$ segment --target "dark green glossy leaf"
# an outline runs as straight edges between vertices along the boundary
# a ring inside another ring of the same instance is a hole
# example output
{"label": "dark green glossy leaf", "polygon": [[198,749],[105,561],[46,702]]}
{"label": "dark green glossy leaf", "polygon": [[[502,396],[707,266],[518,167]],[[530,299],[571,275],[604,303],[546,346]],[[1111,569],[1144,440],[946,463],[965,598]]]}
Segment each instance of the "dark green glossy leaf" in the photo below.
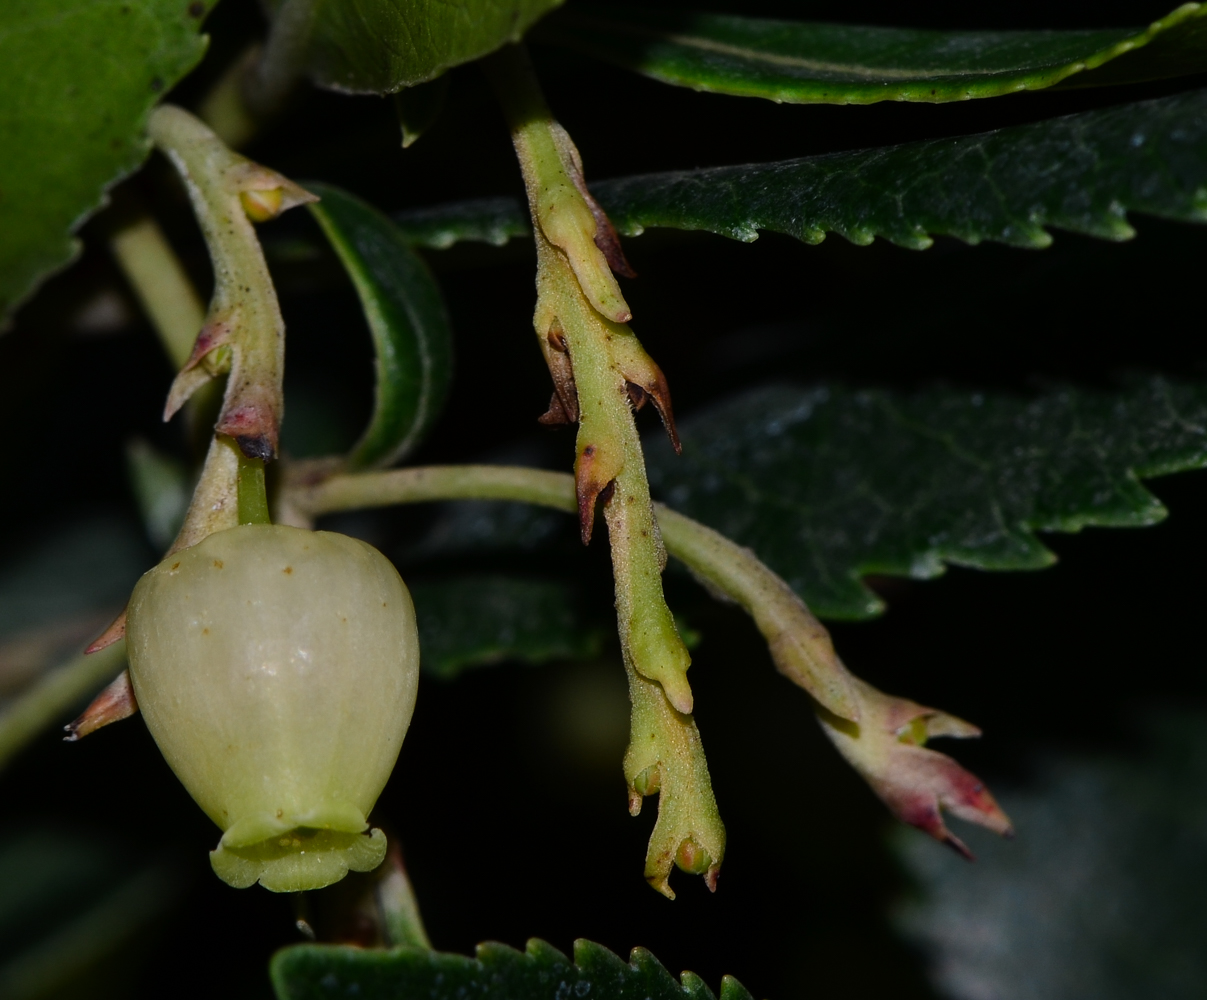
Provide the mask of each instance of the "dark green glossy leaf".
{"label": "dark green glossy leaf", "polygon": [[556,659],[585,659],[600,653],[602,634],[583,618],[575,590],[564,581],[497,575],[468,575],[436,581],[422,581],[410,584],[418,621],[423,671],[444,680],[453,678],[466,668],[509,660],[537,664]]}
{"label": "dark green glossy leaf", "polygon": [[[760,230],[780,232],[815,245],[833,231],[862,246],[879,236],[914,250],[930,247],[933,235],[951,235],[973,244],[986,240],[1037,249],[1051,244],[1048,226],[1113,240],[1131,238],[1128,210],[1189,222],[1207,222],[1207,89],[1178,95],[964,137],[767,163],[635,176],[594,183],[590,187],[620,232],[633,236],[655,227],[706,231],[745,241],[757,239]],[[409,238],[423,246],[442,247],[485,230],[516,235],[528,232],[519,204],[493,200],[489,204],[466,202],[409,213],[404,228]]]}
{"label": "dark green glossy leaf", "polygon": [[402,459],[420,443],[438,416],[448,393],[452,369],[452,337],[440,291],[426,266],[389,218],[368,204],[331,185],[310,182],[306,186],[322,200],[309,206],[353,280],[369,325],[376,353],[376,400],[370,424],[348,458],[352,468],[389,466]]}
{"label": "dark green glossy leaf", "polygon": [[541,26],[540,37],[668,83],[708,92],[758,97],[789,103],[867,104],[888,100],[941,103],[1047,88],[1067,80],[1080,87],[1164,78],[1207,71],[1207,6],[1189,2],[1148,27],[1066,31],[938,31],[761,19],[702,13],[600,5],[575,6]]}
{"label": "dark green glossy leaf", "polygon": [[42,279],[70,262],[79,253],[79,242],[71,234],[104,203],[104,191],[137,168],[151,150],[144,126],[149,109],[200,60],[207,42],[197,29],[216,0],[200,0],[193,4],[176,0],[8,0],[0,6],[0,213],[0,322]]}
{"label": "dark green glossy leaf", "polygon": [[[634,949],[627,963],[602,946],[581,939],[575,942],[573,961],[541,940],[531,939],[524,953],[495,942],[478,945],[475,958],[409,948],[388,951],[302,944],[281,950],[274,956],[270,969],[278,1000],[323,1000],[356,996],[360,1000],[398,1000],[403,997],[430,1000],[642,1000],[715,1000],[714,994],[698,976],[685,971],[678,982],[646,949]],[[720,1000],[751,1000],[749,992],[728,975],[722,982]]]}
{"label": "dark green glossy leaf", "polygon": [[356,93],[390,93],[434,79],[451,67],[479,58],[508,43],[518,41],[538,19],[563,0],[461,0],[455,4],[442,0],[341,0],[337,3],[302,0],[316,5],[308,68],[317,82],[332,89]]}
{"label": "dark green glossy leaf", "polygon": [[654,435],[646,442],[651,484],[655,497],[750,547],[794,587],[819,616],[860,619],[880,612],[883,604],[859,579],[871,573],[929,578],[942,573],[945,563],[994,570],[1040,569],[1055,560],[1033,532],[1075,532],[1086,526],[1146,526],[1162,520],[1167,511],[1138,479],[1207,466],[1207,385],[1182,385],[1155,378],[1114,394],[1066,388],[1030,398],[941,389],[909,395],[831,387],[803,388],[780,386],[753,391],[680,423],[682,458]]}

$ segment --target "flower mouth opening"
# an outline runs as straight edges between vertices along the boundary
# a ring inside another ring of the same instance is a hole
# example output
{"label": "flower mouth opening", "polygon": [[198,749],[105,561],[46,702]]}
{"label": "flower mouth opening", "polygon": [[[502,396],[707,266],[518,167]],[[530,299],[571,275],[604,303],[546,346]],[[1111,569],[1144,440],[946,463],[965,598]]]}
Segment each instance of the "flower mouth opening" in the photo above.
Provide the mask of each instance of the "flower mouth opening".
{"label": "flower mouth opening", "polygon": [[225,882],[235,888],[246,888],[258,882],[273,892],[292,892],[318,889],[339,881],[350,871],[369,872],[380,865],[386,853],[387,838],[380,829],[374,828],[366,834],[299,826],[249,845],[231,846],[221,843],[210,855],[213,870]]}

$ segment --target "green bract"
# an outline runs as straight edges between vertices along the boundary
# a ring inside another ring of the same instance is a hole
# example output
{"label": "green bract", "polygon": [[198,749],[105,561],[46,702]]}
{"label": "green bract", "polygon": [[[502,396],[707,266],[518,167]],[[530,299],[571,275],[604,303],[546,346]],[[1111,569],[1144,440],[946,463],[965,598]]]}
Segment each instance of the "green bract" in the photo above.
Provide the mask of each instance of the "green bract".
{"label": "green bract", "polygon": [[169,556],[140,580],[130,602],[127,635],[131,680],[147,725],[172,769],[205,812],[225,831],[211,859],[216,874],[236,888],[259,882],[273,891],[300,891],[332,884],[352,870],[369,871],[382,862],[387,842],[379,829],[366,836],[367,816],[391,773],[414,707],[419,661],[417,631],[410,596],[392,564],[368,544],[342,535],[269,525],[246,525],[212,534],[197,545]]}

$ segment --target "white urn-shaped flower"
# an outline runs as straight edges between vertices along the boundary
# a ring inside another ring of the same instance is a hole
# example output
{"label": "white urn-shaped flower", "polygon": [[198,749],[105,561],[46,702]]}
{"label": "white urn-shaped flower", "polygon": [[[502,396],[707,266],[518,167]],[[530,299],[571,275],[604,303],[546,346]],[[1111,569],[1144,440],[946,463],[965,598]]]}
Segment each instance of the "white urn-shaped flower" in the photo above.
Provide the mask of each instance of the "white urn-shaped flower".
{"label": "white urn-shaped flower", "polygon": [[139,580],[129,605],[127,643],[132,686],[151,734],[182,784],[224,833],[210,860],[217,875],[236,888],[259,882],[273,891],[298,891],[332,884],[351,870],[370,871],[383,859],[387,839],[378,828],[367,834],[367,817],[392,771],[415,705],[419,659],[415,614],[409,595],[394,566],[372,546],[339,534],[256,523],[222,531],[168,557]]}

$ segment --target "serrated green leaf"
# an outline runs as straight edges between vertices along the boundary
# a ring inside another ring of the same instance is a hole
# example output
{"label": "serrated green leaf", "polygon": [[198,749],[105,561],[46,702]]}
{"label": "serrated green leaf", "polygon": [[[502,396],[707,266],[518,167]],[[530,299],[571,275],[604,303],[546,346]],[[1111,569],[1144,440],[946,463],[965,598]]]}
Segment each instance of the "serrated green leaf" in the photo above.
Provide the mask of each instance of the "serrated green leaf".
{"label": "serrated green leaf", "polygon": [[442,0],[340,0],[339,4],[304,0],[316,4],[307,64],[314,79],[322,86],[349,93],[390,93],[431,80],[451,67],[482,57],[507,43],[519,41],[537,20],[564,0],[461,0],[455,4]]}
{"label": "serrated green leaf", "polygon": [[[760,230],[779,232],[815,245],[833,231],[862,246],[879,236],[910,249],[926,249],[935,235],[951,235],[972,244],[989,240],[1032,249],[1051,245],[1048,226],[1117,241],[1134,236],[1126,214],[1134,211],[1187,222],[1207,222],[1207,89],[963,137],[767,163],[633,176],[593,183],[590,188],[619,231],[631,237],[656,227],[710,232],[748,242],[757,239]],[[461,239],[482,239],[479,233],[526,235],[529,231],[519,202],[493,198],[488,202],[462,202],[405,213],[400,225],[416,245],[444,248]]]}
{"label": "serrated green leaf", "polygon": [[600,632],[585,621],[574,592],[564,581],[496,575],[465,575],[437,581],[421,581],[410,584],[418,621],[423,671],[441,679],[451,679],[467,668],[509,660],[537,664],[556,659],[583,659],[598,655],[602,644]]}
{"label": "serrated green leaf", "polygon": [[[715,1000],[714,994],[700,978],[686,971],[678,983],[648,950],[635,948],[627,963],[602,946],[582,939],[575,942],[573,961],[543,941],[531,938],[524,953],[498,943],[479,944],[475,958],[411,948],[382,951],[335,946],[299,945],[278,951],[269,968],[278,1000],[324,1000],[354,996],[361,1000],[398,1000],[401,996],[433,1000],[588,1000]],[[723,979],[720,1000],[752,1000],[748,991],[729,975]]]}
{"label": "serrated green leaf", "polygon": [[390,219],[370,205],[329,184],[309,183],[305,186],[322,200],[309,206],[355,284],[371,333],[376,354],[376,399],[369,426],[348,457],[351,468],[383,467],[400,461],[420,443],[437,419],[448,393],[452,372],[452,337],[441,293],[428,269]]}
{"label": "serrated green leaf", "polygon": [[1207,384],[1176,384],[1154,378],[1114,393],[1067,388],[1029,397],[940,389],[909,395],[831,387],[803,388],[780,386],[755,390],[680,423],[682,458],[655,436],[645,446],[654,496],[747,546],[788,581],[820,617],[856,619],[878,614],[883,604],[860,580],[870,573],[930,578],[943,572],[945,563],[995,570],[1042,568],[1055,560],[1033,532],[1075,532],[1086,526],[1148,526],[1161,520],[1167,511],[1138,479],[1207,466]]}
{"label": "serrated green leaf", "polygon": [[943,103],[1047,88],[1067,80],[1081,87],[1173,77],[1207,71],[1207,6],[1188,2],[1148,27],[1063,31],[940,31],[764,19],[608,5],[576,5],[541,26],[539,39],[563,45],[666,83],[714,93],[756,97],[789,103],[870,104],[886,100]]}
{"label": "serrated green leaf", "polygon": [[145,135],[146,116],[153,105],[199,62],[207,43],[197,30],[216,0],[142,0],[139,4],[114,0],[10,0],[0,5],[0,244],[0,322],[50,274],[68,264],[79,253],[79,242],[71,234],[104,203],[104,191],[140,166],[152,147]]}

